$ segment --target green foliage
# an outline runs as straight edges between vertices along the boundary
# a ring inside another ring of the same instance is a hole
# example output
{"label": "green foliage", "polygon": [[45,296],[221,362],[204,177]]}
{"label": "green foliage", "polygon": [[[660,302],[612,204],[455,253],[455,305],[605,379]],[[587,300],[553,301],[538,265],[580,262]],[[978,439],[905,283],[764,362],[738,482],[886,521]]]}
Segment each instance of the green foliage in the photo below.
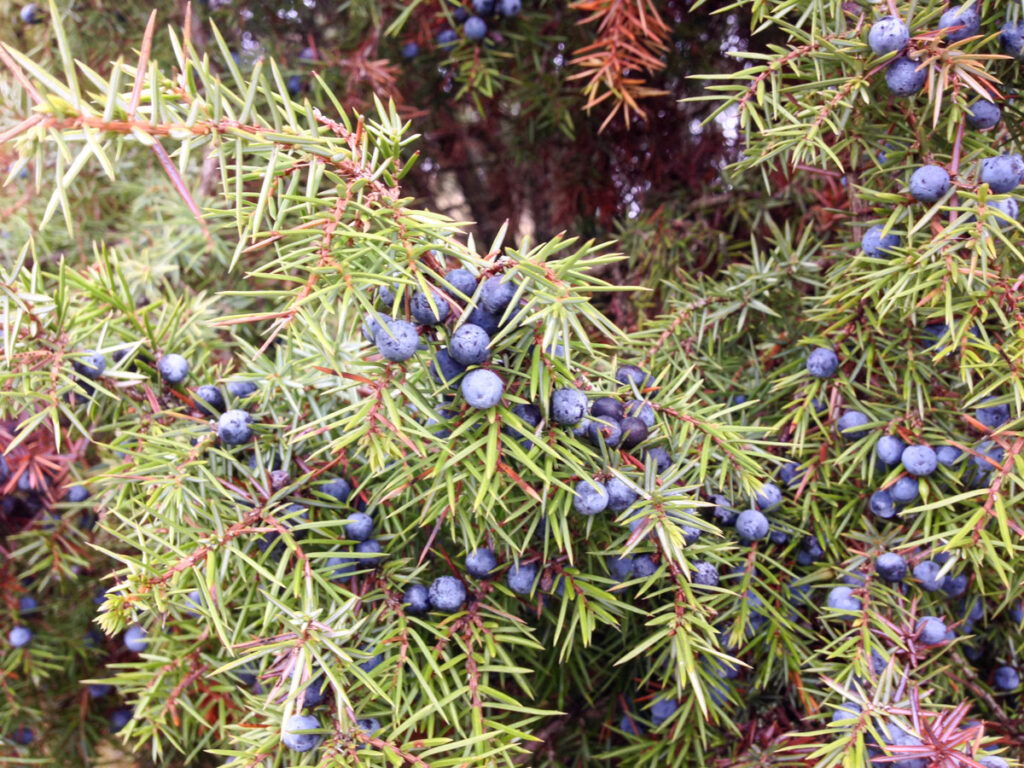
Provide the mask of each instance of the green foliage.
{"label": "green foliage", "polygon": [[[881,63],[863,41],[875,9],[810,1],[747,4],[756,27],[786,38],[742,55],[757,63],[709,88],[715,118],[738,114],[744,156],[698,199],[674,201],[618,226],[626,257],[608,243],[562,235],[536,243],[503,229],[485,246],[404,191],[423,143],[392,101],[356,113],[319,80],[329,111],[289,94],[285,71],[271,58],[240,68],[216,26],[212,53],[175,31],[146,34],[138,55],[103,66],[75,60],[76,44],[57,23],[53,65],[5,45],[3,135],[16,153],[7,188],[25,194],[1,241],[0,439],[12,471],[4,481],[4,633],[23,620],[36,632],[29,647],[3,650],[2,756],[26,764],[94,765],[115,740],[141,764],[340,765],[866,765],[879,741],[889,757],[927,756],[966,766],[982,745],[1020,746],[1014,701],[988,684],[992,666],[1017,661],[1024,489],[1020,224],[991,205],[1009,199],[978,184],[974,168],[994,152],[1020,149],[1012,106],[995,132],[963,131],[965,93],[986,83],[1011,82],[1020,65],[994,56],[992,35],[946,48],[934,31],[940,5],[913,6],[913,41],[951,80],[907,101],[887,96]],[[382,360],[363,327],[405,315],[414,294],[440,288],[450,268],[512,279],[517,292],[492,339],[492,368],[506,385],[500,406],[476,411],[430,365],[478,299],[449,292],[450,321],[421,329],[422,348],[406,363]],[[659,473],[653,455],[595,446],[548,421],[551,392],[570,385],[596,396],[649,400],[656,416],[648,444],[668,450],[671,465]],[[961,461],[919,481],[920,496],[887,521],[871,514],[868,497],[905,474],[875,456],[880,434],[963,450]],[[884,551],[942,562],[942,576],[968,579],[965,598],[882,581],[872,563]],[[720,515],[720,494],[742,511],[769,480],[784,488],[769,540],[744,543]],[[253,417],[254,440],[230,447],[193,399],[198,384],[213,384]],[[327,681],[318,749],[302,755],[282,747],[282,733],[319,674]],[[470,593],[463,611],[414,615],[402,601],[406,587],[454,573]],[[614,477],[639,494],[629,509],[587,517],[573,510],[576,482]],[[926,160],[953,171],[955,190],[930,208],[911,201],[902,178]],[[890,259],[861,254],[858,238],[873,223],[902,238]],[[483,581],[464,574],[464,555],[484,545],[498,554],[499,575]],[[842,365],[834,378],[811,378],[803,361],[814,346],[835,348]],[[345,524],[365,509],[384,553],[358,552]],[[155,363],[167,353],[184,354],[192,369],[185,387],[161,382]],[[939,615],[955,632],[938,647],[919,642],[917,620]],[[850,581],[862,608],[848,616],[827,605],[828,590]],[[540,567],[530,595],[513,592],[503,574],[523,563]],[[841,435],[835,422],[849,408],[866,413],[868,437]],[[614,558],[653,557],[654,573],[616,577]],[[73,367],[91,349],[106,355],[107,371],[93,381]],[[623,363],[642,365],[653,381],[624,384],[614,374]],[[147,632],[141,653],[124,648],[122,632],[136,624]],[[384,25],[371,3],[349,9],[365,28]],[[987,425],[978,406],[1008,405],[1008,423]],[[918,753],[892,746],[896,726],[920,739]],[[106,719],[124,705],[134,717],[114,738]],[[327,494],[324,483],[343,476],[352,486],[347,500]],[[117,690],[94,700],[82,683],[100,679]],[[700,562],[722,577],[717,587],[693,580]],[[39,599],[40,616],[18,616],[23,593]],[[984,6],[984,30],[998,29],[1003,11]],[[861,711],[828,724],[832,712],[852,701]],[[228,394],[227,383],[255,384],[247,399]],[[64,496],[78,482],[92,495],[80,504]],[[800,468],[790,484],[774,478],[790,461]],[[22,726],[36,730],[32,745],[14,743]],[[544,418],[534,426],[519,406],[531,403]],[[671,699],[679,706],[662,719],[653,707]],[[602,309],[636,319],[618,326]],[[473,75],[478,98],[492,86]]]}

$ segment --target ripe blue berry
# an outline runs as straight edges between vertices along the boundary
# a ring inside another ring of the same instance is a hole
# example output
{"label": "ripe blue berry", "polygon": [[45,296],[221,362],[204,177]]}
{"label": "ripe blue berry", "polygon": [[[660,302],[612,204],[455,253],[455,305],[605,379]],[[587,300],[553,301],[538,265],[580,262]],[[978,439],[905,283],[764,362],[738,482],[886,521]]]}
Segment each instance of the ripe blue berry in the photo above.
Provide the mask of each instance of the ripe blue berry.
{"label": "ripe blue berry", "polygon": [[139,625],[136,624],[129,627],[125,632],[123,637],[123,641],[125,648],[134,653],[141,653],[148,647],[148,640],[146,630]]}
{"label": "ripe blue berry", "polygon": [[1021,682],[1019,674],[1013,667],[1007,666],[1000,666],[994,671],[993,678],[993,686],[997,689],[1003,691],[1012,691],[1020,687]]}
{"label": "ripe blue berry", "polygon": [[857,410],[846,410],[841,415],[837,421],[837,426],[838,430],[843,437],[848,440],[857,440],[861,439],[867,435],[868,431],[860,428],[867,424],[870,420],[866,414]]}
{"label": "ripe blue berry", "polygon": [[931,616],[924,616],[919,619],[917,624],[918,636],[918,640],[924,644],[929,645],[935,645],[944,641],[947,629],[943,621],[937,617]]}
{"label": "ripe blue berry", "polygon": [[578,482],[575,488],[575,496],[573,500],[574,509],[584,515],[597,515],[608,507],[610,499],[609,492],[603,483],[584,479]]}
{"label": "ripe blue berry", "polygon": [[657,474],[661,474],[668,470],[672,463],[671,457],[665,449],[656,446],[647,449],[645,452],[645,461],[653,461],[655,465]]}
{"label": "ripe blue berry", "polygon": [[351,492],[351,487],[347,481],[342,477],[333,478],[319,486],[317,490],[321,493],[329,496],[341,503],[346,502]]}
{"label": "ripe blue berry", "polygon": [[470,323],[465,323],[454,332],[449,343],[449,354],[456,362],[463,366],[469,366],[485,362],[490,356],[490,337],[484,329]]}
{"label": "ripe blue berry", "polygon": [[960,449],[949,445],[942,445],[937,448],[936,452],[938,463],[948,468],[953,466],[959,460],[963,454]]}
{"label": "ripe blue berry", "polygon": [[83,354],[80,359],[73,362],[73,367],[76,372],[82,376],[94,380],[103,375],[106,367],[106,361],[104,355],[94,350]]}
{"label": "ripe blue berry", "polygon": [[495,7],[495,0],[473,0],[472,4],[473,12],[480,16],[488,16],[494,13]]}
{"label": "ripe blue berry", "polygon": [[782,492],[777,485],[770,483],[764,483],[754,497],[757,508],[764,512],[768,512],[774,510],[781,504],[782,498]]}
{"label": "ripe blue berry", "polygon": [[[410,311],[414,319],[422,325],[436,325],[444,322],[450,314],[450,306],[439,292],[431,290],[429,297],[427,293],[418,292],[413,295],[410,301]],[[432,299],[434,307],[431,306]]]}
{"label": "ripe blue berry", "polygon": [[467,554],[465,561],[466,570],[473,576],[477,578],[484,579],[489,578],[492,573],[497,566],[497,559],[492,549],[485,547],[480,547]]}
{"label": "ripe blue berry", "polygon": [[321,725],[318,719],[311,715],[292,715],[287,720],[284,727],[281,740],[283,745],[290,750],[298,752],[308,752],[312,750],[320,743],[321,735],[314,733],[303,733],[307,731],[319,730]]}
{"label": "ripe blue berry", "polygon": [[258,388],[254,382],[246,381],[228,381],[226,387],[233,398],[242,399],[248,397],[256,392]]}
{"label": "ripe blue berry", "polygon": [[946,37],[949,42],[957,42],[980,33],[980,18],[975,4],[971,4],[969,8],[964,5],[951,6],[939,19],[938,29],[946,31]]}
{"label": "ripe blue berry", "polygon": [[30,3],[21,8],[19,15],[22,22],[27,25],[33,25],[42,23],[43,18],[38,7],[35,3]]}
{"label": "ripe blue berry", "polygon": [[907,571],[907,565],[903,557],[895,553],[887,552],[881,555],[876,559],[874,564],[875,570],[884,580],[891,582],[900,582],[906,577]]}
{"label": "ripe blue berry", "polygon": [[834,375],[838,369],[839,363],[838,357],[834,351],[828,348],[822,347],[818,347],[811,351],[806,360],[805,365],[807,371],[813,376],[817,378],[828,378]]}
{"label": "ripe blue berry", "polygon": [[741,538],[748,541],[756,541],[765,539],[769,535],[770,525],[768,519],[759,511],[752,509],[748,509],[738,515],[735,521],[735,526],[737,531]]}
{"label": "ripe blue berry", "polygon": [[418,44],[414,41],[408,41],[401,46],[401,54],[404,59],[413,59],[418,55],[419,51]]}
{"label": "ripe blue berry", "polygon": [[500,316],[494,314],[487,311],[481,307],[475,307],[468,313],[467,322],[482,328],[491,336],[495,335],[501,327]]}
{"label": "ripe blue berry", "polygon": [[906,447],[902,454],[902,462],[904,467],[909,474],[915,476],[927,476],[931,474],[937,469],[938,463],[937,453],[929,445],[914,445]]}
{"label": "ripe blue berry", "polygon": [[898,18],[893,16],[885,16],[873,24],[869,30],[868,43],[873,52],[877,55],[882,55],[892,52],[902,50],[909,42],[909,30],[906,24]]}
{"label": "ripe blue berry", "polygon": [[634,577],[639,578],[647,578],[655,574],[658,570],[658,566],[651,554],[640,554],[633,557],[632,564],[632,572]]}
{"label": "ripe blue berry", "polygon": [[504,385],[500,377],[492,371],[484,369],[475,369],[465,375],[461,384],[461,391],[467,403],[472,407],[478,409],[488,409],[495,406],[500,402],[504,389]]}
{"label": "ripe blue berry", "polygon": [[[1010,412],[1009,405],[1004,403],[980,407],[976,409],[975,415],[978,421],[990,429],[995,430],[1010,420]],[[989,397],[982,402],[989,402],[995,399],[994,397]]]}
{"label": "ripe blue berry", "polygon": [[980,182],[988,184],[992,192],[999,194],[1007,193],[1012,191],[1019,186],[1024,175],[1024,161],[1020,155],[1014,155],[1005,154],[982,160],[981,167]]}
{"label": "ripe blue berry", "polygon": [[477,285],[477,279],[472,273],[465,269],[461,268],[450,270],[445,277],[446,286],[450,289],[468,298],[473,296]]}
{"label": "ripe blue berry", "polygon": [[622,439],[622,431],[618,421],[603,416],[600,420],[590,421],[588,428],[588,435],[591,442],[596,446],[600,446],[602,442],[610,448],[616,447]]}
{"label": "ripe blue berry", "polygon": [[91,699],[101,698],[109,694],[113,690],[113,686],[109,684],[90,684],[87,686],[88,690],[88,694]]}
{"label": "ripe blue berry", "polygon": [[996,126],[1001,121],[1001,110],[999,106],[990,101],[983,99],[979,99],[969,106],[966,118],[968,125],[977,130],[985,130]]}
{"label": "ripe blue berry", "polygon": [[378,351],[385,359],[396,362],[406,361],[415,353],[419,343],[419,335],[415,325],[407,321],[401,320],[386,320],[375,334],[374,339]]}
{"label": "ripe blue berry", "polygon": [[628,580],[632,574],[632,559],[628,557],[621,557],[614,555],[609,555],[606,559],[608,566],[610,575],[616,580],[620,582]]}
{"label": "ripe blue berry", "polygon": [[570,426],[578,424],[587,414],[588,402],[585,393],[575,388],[562,388],[554,391],[551,398],[551,416],[556,423],[563,426]]}
{"label": "ripe blue berry", "polygon": [[446,613],[453,613],[461,610],[466,600],[466,591],[462,582],[454,576],[445,575],[434,580],[429,589],[429,601],[432,609]]}
{"label": "ripe blue berry", "polygon": [[537,565],[533,563],[525,564],[514,563],[509,569],[506,574],[506,582],[508,586],[513,592],[523,595],[529,595],[532,591],[539,575],[539,569]]}
{"label": "ripe blue berry", "polygon": [[839,611],[850,612],[859,612],[863,609],[861,600],[853,595],[853,588],[846,586],[837,586],[830,591],[827,597],[826,604],[829,608]]}
{"label": "ripe blue berry", "polygon": [[615,377],[618,382],[624,386],[628,386],[632,384],[639,388],[649,387],[653,385],[653,379],[639,367],[635,365],[628,364],[619,367],[616,372]]}
{"label": "ripe blue berry", "polygon": [[624,416],[639,418],[647,428],[653,428],[656,422],[655,412],[652,406],[646,401],[632,400],[626,403],[624,407]]}
{"label": "ripe blue berry", "polygon": [[355,545],[353,552],[371,556],[357,559],[357,567],[366,567],[373,568],[384,559],[382,543],[375,539],[368,539]]}
{"label": "ripe blue berry", "polygon": [[497,6],[498,12],[502,17],[509,18],[517,16],[520,13],[522,5],[521,0],[498,0]]}
{"label": "ripe blue berry", "polygon": [[15,626],[8,634],[8,639],[13,648],[21,648],[29,644],[33,636],[33,632],[29,628],[22,626]]}
{"label": "ripe blue berry", "polygon": [[517,286],[508,275],[502,276],[495,275],[487,279],[482,286],[480,297],[480,302],[485,310],[499,316],[504,312],[516,294]]}
{"label": "ripe blue berry", "polygon": [[83,485],[75,485],[68,489],[65,500],[70,503],[83,503],[89,496],[89,492]]}
{"label": "ripe blue berry", "polygon": [[109,720],[111,733],[116,733],[123,729],[131,720],[133,716],[133,712],[131,709],[123,708],[114,711],[110,716]]}
{"label": "ripe blue berry", "polygon": [[452,48],[455,44],[457,42],[458,36],[454,30],[446,28],[439,32],[436,37],[436,42],[439,48],[446,50]]}
{"label": "ripe blue berry", "polygon": [[907,504],[916,500],[919,496],[919,484],[916,478],[909,476],[904,476],[900,478],[888,489],[893,501],[899,504]]}
{"label": "ripe blue berry", "polygon": [[413,583],[408,586],[404,592],[402,602],[406,612],[410,614],[424,614],[429,608],[429,594],[427,588],[421,584],[417,583]]}
{"label": "ripe blue berry", "polygon": [[844,701],[842,705],[832,712],[831,721],[832,723],[858,719],[861,712],[861,706],[855,702],[848,701]]}
{"label": "ripe blue berry", "polygon": [[381,729],[381,724],[377,718],[367,718],[365,719],[360,719],[356,721],[356,726],[368,736],[372,736]]}
{"label": "ripe blue berry", "polygon": [[702,586],[719,586],[719,575],[717,567],[710,563],[705,561],[695,560],[692,565],[691,579],[694,584]]}
{"label": "ripe blue berry", "polygon": [[1001,28],[999,37],[1000,45],[1004,53],[1015,58],[1020,59],[1024,58],[1024,21],[1017,24],[1010,22],[1006,22]]}
{"label": "ripe blue berry", "polygon": [[652,705],[650,712],[650,718],[652,723],[656,726],[660,725],[670,718],[678,709],[679,706],[677,702],[671,699],[661,699]]}
{"label": "ripe blue berry", "polygon": [[432,379],[439,384],[450,384],[455,382],[466,370],[465,366],[459,363],[452,357],[449,349],[439,349],[430,365],[429,370]]}
{"label": "ripe blue berry", "polygon": [[882,435],[876,444],[876,457],[884,464],[890,466],[894,465],[900,461],[907,444],[900,437],[893,435]]}
{"label": "ripe blue berry", "polygon": [[210,385],[203,385],[198,387],[193,398],[197,409],[201,413],[211,418],[224,411],[226,407],[225,399],[217,387]]}
{"label": "ripe blue berry", "polygon": [[245,443],[252,439],[253,433],[251,427],[252,417],[246,410],[232,409],[223,413],[218,419],[218,434],[222,442],[226,445],[237,445]]}
{"label": "ripe blue berry", "polygon": [[628,735],[637,736],[643,735],[645,731],[644,727],[630,713],[622,714],[619,724],[619,728]]}
{"label": "ripe blue berry", "polygon": [[173,353],[162,356],[157,364],[157,369],[165,383],[172,384],[177,384],[185,380],[189,373],[190,367],[188,361],[181,355],[176,353]]}
{"label": "ripe blue berry", "polygon": [[300,705],[305,708],[312,708],[320,705],[324,699],[328,689],[328,682],[324,674],[320,673],[312,677],[301,693],[302,700]]}
{"label": "ripe blue berry", "polygon": [[624,448],[630,449],[635,447],[648,438],[648,430],[646,426],[640,419],[626,416],[620,421],[619,426],[621,433],[621,441]]}
{"label": "ripe blue berry", "polygon": [[717,523],[724,526],[730,526],[734,524],[738,514],[732,506],[732,502],[726,497],[722,495],[715,495],[712,499],[715,505],[713,509],[713,515]]}
{"label": "ripe blue berry", "polygon": [[861,248],[866,255],[877,258],[890,257],[896,255],[893,249],[900,247],[902,242],[899,236],[891,232],[884,234],[884,227],[876,225],[869,228],[862,237]]}
{"label": "ripe blue berry", "polygon": [[348,516],[348,522],[345,526],[346,538],[357,541],[366,541],[371,537],[374,526],[374,521],[370,516],[362,512],[354,512]]}
{"label": "ripe blue berry", "polygon": [[611,477],[605,485],[608,496],[608,508],[616,512],[620,512],[625,510],[635,502],[640,497],[628,484],[616,477]]}
{"label": "ripe blue berry", "polygon": [[623,404],[614,398],[608,396],[597,398],[591,405],[590,412],[593,417],[600,419],[604,418],[619,421],[624,417],[625,413]]}
{"label": "ripe blue berry", "polygon": [[909,192],[918,202],[930,204],[938,201],[947,193],[951,186],[951,179],[945,168],[937,165],[924,165],[914,171],[910,178],[909,185]]}
{"label": "ripe blue berry", "polygon": [[920,63],[905,56],[901,56],[893,60],[886,69],[885,80],[890,91],[897,96],[910,96],[923,89],[927,80],[927,67],[918,69]]}
{"label": "ripe blue berry", "polygon": [[487,33],[487,25],[485,21],[478,16],[470,16],[466,21],[464,25],[464,31],[467,39],[474,41],[478,41],[484,38]]}
{"label": "ripe blue berry", "polygon": [[924,560],[913,567],[913,576],[920,582],[921,586],[925,591],[932,592],[938,591],[943,585],[945,578],[938,575],[941,568],[940,564],[937,563],[932,560]]}

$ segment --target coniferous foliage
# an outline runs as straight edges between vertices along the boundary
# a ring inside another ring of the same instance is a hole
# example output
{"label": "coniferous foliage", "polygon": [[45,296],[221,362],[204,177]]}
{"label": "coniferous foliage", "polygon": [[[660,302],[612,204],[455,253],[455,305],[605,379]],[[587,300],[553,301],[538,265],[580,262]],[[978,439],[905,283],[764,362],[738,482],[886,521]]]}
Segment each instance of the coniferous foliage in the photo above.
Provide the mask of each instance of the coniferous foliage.
{"label": "coniferous foliage", "polygon": [[[1024,757],[1019,703],[1024,606],[1021,251],[1020,10],[992,3],[836,4],[812,0],[685,7],[672,2],[479,3],[453,4],[217,4],[167,13],[170,27],[133,7],[109,19],[55,5],[35,6],[3,48],[0,149],[8,166],[0,263],[0,546],[5,596],[0,758],[18,764],[96,765],[114,750],[141,765],[800,765],[997,766]],[[538,179],[561,157],[566,185],[612,167],[605,198],[530,205],[536,238],[505,207],[475,200],[476,235],[440,211],[442,177],[424,159],[463,157],[462,193],[530,164],[529,151],[559,131],[565,139],[537,152]],[[683,135],[707,157],[669,150],[662,170],[651,138]],[[87,35],[99,24],[138,35],[121,49]],[[688,73],[677,52],[716,46],[732,54],[696,56]],[[616,159],[581,163],[599,146]]]}

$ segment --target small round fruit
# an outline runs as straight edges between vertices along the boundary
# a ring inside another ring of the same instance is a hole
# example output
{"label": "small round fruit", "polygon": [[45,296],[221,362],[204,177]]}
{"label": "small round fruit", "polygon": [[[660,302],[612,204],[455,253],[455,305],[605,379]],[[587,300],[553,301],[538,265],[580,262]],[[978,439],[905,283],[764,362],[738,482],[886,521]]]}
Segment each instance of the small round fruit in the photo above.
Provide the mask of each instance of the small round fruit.
{"label": "small round fruit", "polygon": [[8,634],[8,639],[12,647],[21,648],[29,644],[33,636],[32,630],[23,626],[14,626]]}
{"label": "small round fruit", "polygon": [[638,500],[639,494],[632,489],[628,484],[616,477],[611,477],[605,485],[608,496],[608,508],[616,512],[620,512],[625,510]]}
{"label": "small round fruit", "polygon": [[321,729],[321,725],[318,719],[311,715],[292,715],[287,720],[284,727],[281,740],[283,745],[290,750],[298,752],[308,752],[314,749],[321,741],[321,734],[304,732]]}
{"label": "small round fruit", "polygon": [[432,609],[446,613],[453,613],[461,610],[466,600],[466,592],[465,587],[459,579],[453,576],[445,575],[434,580],[429,589],[429,601]]}
{"label": "small round fruit", "polygon": [[181,355],[176,353],[173,353],[162,356],[157,364],[157,368],[164,382],[171,384],[177,384],[185,380],[189,374],[190,368],[188,361]]}
{"label": "small round fruit", "polygon": [[588,434],[590,440],[595,446],[599,446],[603,443],[610,448],[614,448],[620,443],[622,435],[622,431],[618,421],[606,417],[599,420],[589,421]]}
{"label": "small round fruit", "polygon": [[873,52],[877,55],[882,55],[901,50],[907,46],[910,37],[907,25],[900,19],[894,16],[885,16],[873,24],[869,30],[868,43]]}
{"label": "small round fruit", "polygon": [[828,378],[834,375],[838,369],[839,361],[835,352],[831,349],[823,347],[818,347],[811,351],[806,360],[805,365],[808,372],[813,376],[817,378]]}
{"label": "small round fruit", "polygon": [[1024,59],[1024,21],[1015,24],[1012,22],[1006,22],[1001,28],[999,39],[1001,48],[1004,53],[1016,59]]}
{"label": "small round fruit", "polygon": [[881,555],[876,559],[874,564],[876,572],[885,580],[891,582],[899,582],[904,580],[908,570],[906,562],[903,557],[895,553],[887,552]]}
{"label": "small round fruit", "polygon": [[418,583],[413,583],[408,586],[404,592],[402,601],[404,609],[407,613],[416,615],[426,613],[430,606],[428,589],[423,585]]}
{"label": "small round fruit", "polygon": [[948,192],[951,186],[951,180],[948,172],[941,166],[931,164],[922,166],[915,170],[909,180],[909,193],[919,202],[929,204],[937,202]]}
{"label": "small round fruit", "polygon": [[33,25],[42,23],[43,17],[37,4],[33,3],[29,3],[21,8],[19,15],[22,22],[27,25]]}
{"label": "small round fruit", "polygon": [[437,45],[440,49],[445,50],[452,48],[456,43],[458,39],[458,35],[454,30],[446,28],[440,31],[436,36],[436,41]]}
{"label": "small round fruit", "polygon": [[773,483],[764,483],[755,495],[755,503],[758,509],[765,513],[776,509],[781,503],[783,498],[781,489]]}
{"label": "small round fruit", "polygon": [[950,445],[941,445],[936,450],[938,463],[945,467],[950,468],[962,457],[963,453],[960,449]]}
{"label": "small round fruit", "polygon": [[693,562],[693,567],[691,575],[692,582],[697,585],[714,587],[719,585],[719,575],[717,567],[708,562],[699,560]]}
{"label": "small round fruit", "polygon": [[635,400],[631,400],[626,403],[624,407],[624,416],[634,417],[640,419],[649,429],[654,427],[656,421],[656,417],[654,409],[648,402]]}
{"label": "small round fruit", "polygon": [[79,360],[73,361],[73,367],[76,372],[82,376],[94,380],[103,375],[106,367],[106,360],[104,355],[94,350],[84,353]]}
{"label": "small round fruit", "polygon": [[931,592],[935,592],[940,590],[944,582],[945,578],[938,575],[941,569],[941,565],[932,560],[925,560],[915,565],[912,571],[914,578],[918,580],[922,588],[926,591]]}
{"label": "small round fruit", "polygon": [[480,302],[485,310],[500,316],[508,306],[514,297],[517,289],[516,283],[507,275],[501,276],[496,275],[485,280],[481,290]]}
{"label": "small round fruit", "polygon": [[760,511],[752,509],[748,509],[738,515],[735,522],[735,526],[738,533],[742,538],[748,541],[756,541],[765,539],[769,535],[770,525],[768,519]]}
{"label": "small round fruit", "polygon": [[650,387],[653,383],[653,379],[639,367],[635,365],[628,364],[619,367],[616,372],[615,377],[618,382],[625,386],[633,384],[640,388]]}
{"label": "small round fruit", "polygon": [[848,440],[860,440],[869,433],[866,429],[862,429],[870,420],[867,415],[860,411],[851,409],[844,411],[837,421],[837,426],[838,430],[843,437]]}
{"label": "small round fruit", "polygon": [[470,272],[462,267],[449,271],[445,277],[445,281],[448,288],[468,298],[474,295],[477,285],[477,278]]}
{"label": "small round fruit", "polygon": [[[976,419],[986,427],[993,430],[997,429],[1010,420],[1010,410],[1009,405],[1004,403],[981,407],[977,408],[975,413]],[[989,402],[995,398],[989,397],[983,402]]]}
{"label": "small round fruit", "polygon": [[899,462],[906,447],[906,443],[900,438],[894,435],[882,435],[876,444],[876,457],[884,464],[890,466],[894,465]]}
{"label": "small round fruit", "polygon": [[588,408],[588,401],[584,392],[575,388],[562,388],[554,391],[551,400],[551,416],[556,423],[563,426],[572,426],[577,424],[586,416]]}
{"label": "small round fruit", "polygon": [[345,526],[346,538],[355,541],[365,541],[371,538],[374,527],[374,521],[370,516],[363,512],[354,512],[348,516],[348,521]]}
{"label": "small round fruit", "polygon": [[197,410],[204,415],[213,418],[226,409],[226,403],[224,397],[217,387],[210,385],[201,385],[195,392],[193,399]]}
{"label": "small round fruit", "polygon": [[414,41],[408,41],[401,46],[401,54],[404,59],[413,59],[419,54],[419,45]]}
{"label": "small round fruit", "polygon": [[489,578],[497,566],[497,559],[492,549],[485,547],[480,547],[467,554],[465,561],[465,566],[468,573],[477,578],[482,579]]}
{"label": "small round fruit", "polygon": [[429,371],[432,379],[439,384],[453,384],[466,370],[465,366],[459,363],[452,357],[449,349],[441,349],[436,352],[434,360],[430,364]]}
{"label": "small round fruit", "polygon": [[853,594],[853,588],[846,586],[837,586],[830,591],[827,597],[826,604],[829,608],[839,611],[859,613],[862,609],[862,601]]}
{"label": "small round fruit", "polygon": [[895,255],[893,249],[900,247],[902,243],[901,238],[892,232],[884,233],[884,227],[876,225],[869,228],[862,237],[861,248],[866,255],[877,258],[890,257]]}
{"label": "small round fruit", "polygon": [[487,25],[485,21],[478,16],[470,16],[466,21],[464,25],[464,31],[467,38],[472,41],[478,41],[483,39],[487,33]]}
{"label": "small round fruit", "polygon": [[635,447],[648,438],[648,430],[646,426],[640,419],[626,416],[622,419],[619,425],[622,435],[621,441],[624,448],[630,449]]}
{"label": "small round fruit", "polygon": [[521,0],[498,0],[497,5],[498,12],[502,17],[509,18],[517,16],[520,13],[522,6]]}
{"label": "small round fruit", "polygon": [[125,632],[123,638],[123,643],[126,649],[135,653],[140,653],[146,649],[149,643],[145,629],[136,624],[129,627]]}
{"label": "small round fruit", "polygon": [[382,324],[375,334],[374,339],[378,351],[385,359],[396,362],[405,361],[414,355],[419,343],[419,335],[415,325],[407,321],[401,320],[390,320]]}
{"label": "small round fruit", "polygon": [[997,689],[1003,691],[1012,691],[1020,687],[1021,681],[1019,673],[1013,667],[1007,666],[1000,666],[993,672],[993,686]]}
{"label": "small round fruit", "polygon": [[876,516],[883,519],[890,519],[895,516],[897,510],[892,497],[889,491],[882,489],[873,493],[869,500],[869,507],[872,513]]}
{"label": "small round fruit", "polygon": [[488,409],[494,407],[500,402],[504,389],[504,385],[500,377],[492,371],[485,369],[475,369],[465,375],[461,384],[461,391],[467,403],[472,407],[478,409]]}
{"label": "small round fruit", "polygon": [[449,343],[448,351],[451,357],[462,366],[478,365],[490,358],[490,337],[484,329],[470,323],[465,323],[454,332]]}
{"label": "small round fruit", "polygon": [[591,516],[601,513],[608,507],[610,499],[609,492],[604,484],[599,482],[584,479],[579,481],[576,485],[573,506],[576,511],[584,515]]}
{"label": "small round fruit", "polygon": [[529,595],[532,591],[537,580],[539,569],[537,565],[532,563],[526,564],[522,564],[514,563],[509,569],[506,574],[506,582],[508,586],[514,593],[524,595]]}
{"label": "small round fruit", "polygon": [[900,96],[910,96],[922,90],[927,82],[927,67],[919,68],[922,64],[905,56],[901,56],[892,60],[886,70],[885,76],[886,84],[893,95]]}
{"label": "small round fruit", "polygon": [[924,616],[919,619],[917,624],[918,640],[924,644],[929,645],[935,645],[944,641],[946,637],[947,628],[942,620],[933,616]]}
{"label": "small round fruit", "polygon": [[645,461],[654,461],[657,474],[663,474],[672,464],[672,459],[666,450],[658,446],[654,446],[645,450]]}
{"label": "small round fruit", "polygon": [[919,496],[920,491],[918,482],[916,478],[908,476],[900,477],[888,490],[894,502],[901,504],[907,504],[916,500]]}
{"label": "small round fruit", "polygon": [[983,99],[979,99],[969,106],[966,116],[966,120],[969,126],[977,130],[985,130],[995,127],[1001,121],[1001,108],[993,102]]}
{"label": "small round fruit", "polygon": [[902,462],[904,467],[909,474],[915,476],[927,476],[931,474],[937,469],[938,463],[937,453],[929,445],[913,445],[906,448],[902,454]]}
{"label": "small round fruit", "polygon": [[593,417],[600,419],[605,418],[620,421],[624,416],[624,405],[614,398],[605,396],[595,399],[590,407],[590,412]]}
{"label": "small round fruit", "polygon": [[248,381],[228,381],[226,387],[231,396],[238,399],[242,399],[250,396],[256,392],[258,387],[254,382]]}
{"label": "small round fruit", "polygon": [[968,8],[966,4],[951,7],[941,15],[938,26],[939,30],[945,30],[947,41],[952,42],[957,42],[980,33],[980,18],[976,7],[976,3],[972,3]]}
{"label": "small round fruit", "polygon": [[[437,325],[444,322],[450,314],[450,306],[441,294],[432,290],[428,298],[428,293],[418,292],[413,295],[410,301],[410,311],[414,319],[422,325]],[[433,306],[430,305],[433,300]]]}
{"label": "small round fruit", "polygon": [[247,442],[252,439],[253,433],[251,427],[252,417],[246,410],[232,409],[222,413],[218,420],[218,434],[222,442],[226,445],[239,445]]}
{"label": "small round fruit", "polygon": [[981,165],[980,181],[989,185],[991,191],[997,194],[1009,193],[1019,186],[1024,175],[1024,161],[1020,155],[1014,154],[1006,154],[983,159]]}

